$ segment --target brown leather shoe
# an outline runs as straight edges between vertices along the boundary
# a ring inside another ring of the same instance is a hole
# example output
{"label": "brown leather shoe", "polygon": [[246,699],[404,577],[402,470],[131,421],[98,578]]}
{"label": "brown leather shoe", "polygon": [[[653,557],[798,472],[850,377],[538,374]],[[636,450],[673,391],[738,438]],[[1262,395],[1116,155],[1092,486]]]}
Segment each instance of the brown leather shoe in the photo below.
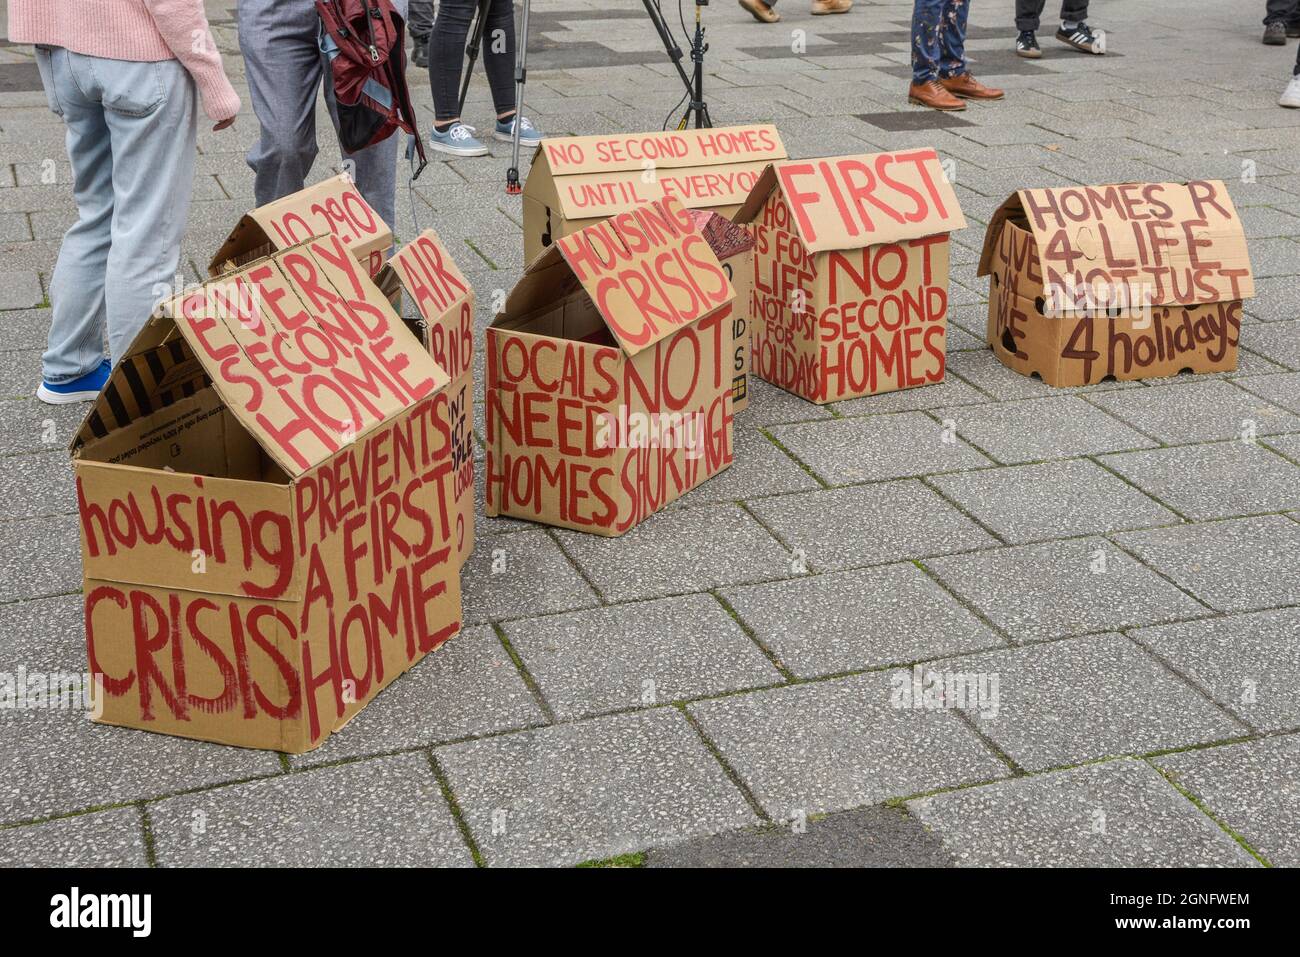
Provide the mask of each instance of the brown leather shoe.
{"label": "brown leather shoe", "polygon": [[960,111],[966,109],[966,104],[958,99],[935,80],[930,80],[924,83],[910,85],[908,96],[909,102],[939,110],[950,111]]}
{"label": "brown leather shoe", "polygon": [[758,21],[768,23],[780,22],[780,15],[770,6],[762,0],[738,0],[740,6],[747,11]]}
{"label": "brown leather shoe", "polygon": [[810,11],[812,15],[825,15],[847,13],[853,4],[853,0],[813,0]]}
{"label": "brown leather shoe", "polygon": [[1005,94],[1003,90],[989,87],[982,84],[971,75],[967,73],[937,81],[948,91],[956,96],[969,99],[988,100],[995,100],[1002,99]]}

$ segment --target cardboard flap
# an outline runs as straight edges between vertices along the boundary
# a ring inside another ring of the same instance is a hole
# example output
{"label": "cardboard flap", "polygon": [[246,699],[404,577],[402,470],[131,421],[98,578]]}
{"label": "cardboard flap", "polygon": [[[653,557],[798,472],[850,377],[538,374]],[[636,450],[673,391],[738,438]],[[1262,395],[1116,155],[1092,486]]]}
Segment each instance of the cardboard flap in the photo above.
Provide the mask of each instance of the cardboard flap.
{"label": "cardboard flap", "polygon": [[994,213],[987,226],[976,276],[985,276],[991,272],[998,241],[1004,224],[1009,220],[1023,221],[1024,213],[1018,193],[1008,198]]}
{"label": "cardboard flap", "polygon": [[778,162],[772,165],[772,181],[766,171],[735,220],[749,223],[759,216],[771,188],[780,188],[793,221],[790,225],[810,252],[851,249],[924,237],[965,228],[966,222],[934,149],[920,149],[895,152]]}
{"label": "cardboard flap", "polygon": [[704,167],[725,164],[770,162],[788,156],[775,126],[767,124],[621,134],[549,138],[542,141],[539,151],[551,176],[559,177],[598,173],[639,171],[650,168]]}
{"label": "cardboard flap", "polygon": [[273,460],[290,476],[299,476],[366,432],[447,385],[449,379],[405,326],[367,274],[337,235],[316,238],[255,262],[171,300],[162,307],[204,369],[224,403]]}
{"label": "cardboard flap", "polygon": [[269,254],[320,235],[335,234],[373,274],[378,271],[383,255],[393,244],[392,230],[366,202],[353,182],[346,174],[340,174],[245,214],[209,264],[209,275],[216,277]]}
{"label": "cardboard flap", "polygon": [[[1077,287],[1123,290],[1152,305],[1209,303],[1247,298],[1255,293],[1243,227],[1222,181],[1193,181],[1185,183],[1132,183],[1066,188],[1022,190],[1002,208],[1023,218],[1035,241],[1045,289],[1061,290],[1067,297],[1077,294]],[[991,223],[980,268],[985,271],[995,227],[1007,218]]]}
{"label": "cardboard flap", "polygon": [[755,244],[754,238],[748,230],[734,222],[713,212],[704,210],[690,210],[689,214],[696,228],[703,236],[720,261],[728,259],[735,255],[752,250]]}
{"label": "cardboard flap", "polygon": [[399,248],[376,280],[382,291],[385,281],[385,274],[390,271],[413,300],[423,320],[427,323],[435,322],[472,294],[470,283],[459,269],[434,229],[425,229],[415,240]]}
{"label": "cardboard flap", "polygon": [[[735,294],[723,268],[681,203],[671,196],[658,201],[642,205],[557,240],[554,248],[577,278],[625,354],[633,356],[681,328],[733,301]],[[538,271],[548,267],[549,251],[537,261]]]}

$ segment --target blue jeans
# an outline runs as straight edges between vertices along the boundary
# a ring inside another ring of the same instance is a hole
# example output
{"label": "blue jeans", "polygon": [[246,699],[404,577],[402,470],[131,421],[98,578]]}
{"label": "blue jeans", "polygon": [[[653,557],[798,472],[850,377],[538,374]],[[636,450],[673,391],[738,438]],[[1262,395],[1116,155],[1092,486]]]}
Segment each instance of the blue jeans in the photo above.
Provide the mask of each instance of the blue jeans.
{"label": "blue jeans", "polygon": [[50,108],[64,120],[79,220],[66,232],[50,284],[52,321],[42,365],[44,378],[51,383],[67,382],[94,370],[102,363],[106,330],[111,360],[117,364],[160,300],[172,292],[194,179],[198,101],[195,83],[178,61],[132,62],[84,56],[59,47],[37,47],[36,58]]}
{"label": "blue jeans", "polygon": [[914,83],[923,83],[937,78],[943,79],[964,74],[967,69],[964,48],[970,0],[915,0],[912,24],[912,62]]}

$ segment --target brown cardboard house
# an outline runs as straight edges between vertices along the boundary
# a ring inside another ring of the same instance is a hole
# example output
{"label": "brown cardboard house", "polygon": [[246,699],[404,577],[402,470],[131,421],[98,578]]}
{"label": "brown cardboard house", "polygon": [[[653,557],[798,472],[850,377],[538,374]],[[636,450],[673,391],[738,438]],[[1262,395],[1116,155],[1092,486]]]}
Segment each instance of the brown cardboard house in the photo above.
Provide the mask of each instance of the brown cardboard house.
{"label": "brown cardboard house", "polygon": [[732,463],[731,363],[733,290],[725,271],[681,203],[671,197],[634,207],[558,240],[529,266],[486,333],[486,509],[489,516],[504,515],[611,536],[619,535]]}
{"label": "brown cardboard house", "polygon": [[410,243],[400,248],[375,280],[391,299],[391,289],[395,285],[404,290],[414,303],[421,319],[411,329],[449,378],[446,428],[450,431],[452,464],[449,495],[454,506],[458,563],[462,566],[474,548],[474,499],[473,428],[474,291],[434,230],[427,229]]}
{"label": "brown cardboard house", "polygon": [[735,220],[753,226],[755,238],[751,373],[812,402],[823,403],[939,382],[944,378],[949,268],[949,233],[966,226],[957,199],[932,148],[897,152],[777,162],[766,169]]}
{"label": "brown cardboard house", "polygon": [[454,542],[454,514],[444,492],[452,463],[446,374],[411,334],[338,235],[327,235],[288,247],[174,298],[147,322],[83,422],[73,442],[84,573],[86,639],[91,673],[99,684],[97,721],[205,740],[294,753],[310,751],[460,626],[460,589]]}
{"label": "brown cardboard house", "polygon": [[366,267],[372,277],[383,267],[394,238],[390,226],[372,209],[347,174],[340,174],[249,212],[243,216],[213,258],[209,266],[209,276],[219,276],[243,264],[317,236],[331,234],[337,236]]}
{"label": "brown cardboard house", "polygon": [[1008,367],[1056,386],[1077,386],[1111,378],[1123,380],[1236,369],[1243,300],[1255,293],[1243,227],[1222,181],[1195,181],[1185,183],[1127,184],[1020,190],[1001,205],[988,226],[978,272],[990,278],[987,338],[996,356]]}

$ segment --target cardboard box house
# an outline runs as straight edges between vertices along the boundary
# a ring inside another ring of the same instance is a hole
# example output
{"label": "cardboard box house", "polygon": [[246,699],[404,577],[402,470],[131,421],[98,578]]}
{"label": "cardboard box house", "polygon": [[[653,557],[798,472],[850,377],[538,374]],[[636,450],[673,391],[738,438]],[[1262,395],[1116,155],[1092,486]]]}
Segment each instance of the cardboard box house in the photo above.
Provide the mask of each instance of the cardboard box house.
{"label": "cardboard box house", "polygon": [[314,748],[460,626],[460,588],[454,548],[454,514],[443,492],[452,466],[446,374],[409,332],[338,236],[330,235],[289,247],[175,298],[150,319],[110,378],[73,441],[84,573],[86,637],[90,671],[102,684],[96,705],[101,722],[244,746],[300,753]]}
{"label": "cardboard box house", "polygon": [[247,263],[317,236],[333,234],[338,237],[364,265],[371,276],[375,276],[383,266],[394,239],[391,229],[369,205],[347,174],[340,174],[245,214],[214,256],[209,266],[209,275],[215,277],[231,271]]}
{"label": "cardboard box house", "polygon": [[749,194],[766,164],[788,156],[775,127],[770,125],[744,126],[544,139],[535,154],[523,193],[524,261],[528,264],[559,238],[641,203],[673,195],[687,208],[710,210],[730,219]]}
{"label": "cardboard box house", "polygon": [[671,197],[638,206],[561,239],[530,265],[487,331],[486,434],[486,509],[489,516],[504,515],[611,536],[619,535],[732,463],[731,332],[734,292],[723,268],[680,202]]}
{"label": "cardboard box house", "polygon": [[949,266],[949,234],[966,223],[934,149],[773,163],[766,169],[735,221],[753,224],[755,239],[751,373],[817,404],[939,382],[944,378]]}
{"label": "cardboard box house", "polygon": [[455,518],[455,539],[458,564],[463,566],[475,546],[474,517],[473,410],[474,294],[469,280],[463,275],[435,231],[427,229],[410,243],[400,248],[375,280],[391,301],[391,289],[404,290],[413,302],[420,318],[411,329],[449,378],[446,422],[440,423],[451,435],[452,468],[448,478],[450,486],[448,493]]}
{"label": "cardboard box house", "polygon": [[735,294],[735,300],[731,325],[732,340],[731,353],[732,397],[733,413],[742,411],[748,406],[748,377],[751,341],[749,312],[753,286],[753,257],[754,241],[748,230],[714,212],[703,210],[689,210],[693,222],[718,259],[732,284]]}
{"label": "cardboard box house", "polygon": [[1123,380],[1236,369],[1243,300],[1255,294],[1243,227],[1222,181],[1196,181],[1187,183],[1126,184],[1017,191],[997,210],[987,229],[978,273],[990,277],[987,339],[995,354],[1008,367],[1056,386],[1077,386],[1111,378]]}

